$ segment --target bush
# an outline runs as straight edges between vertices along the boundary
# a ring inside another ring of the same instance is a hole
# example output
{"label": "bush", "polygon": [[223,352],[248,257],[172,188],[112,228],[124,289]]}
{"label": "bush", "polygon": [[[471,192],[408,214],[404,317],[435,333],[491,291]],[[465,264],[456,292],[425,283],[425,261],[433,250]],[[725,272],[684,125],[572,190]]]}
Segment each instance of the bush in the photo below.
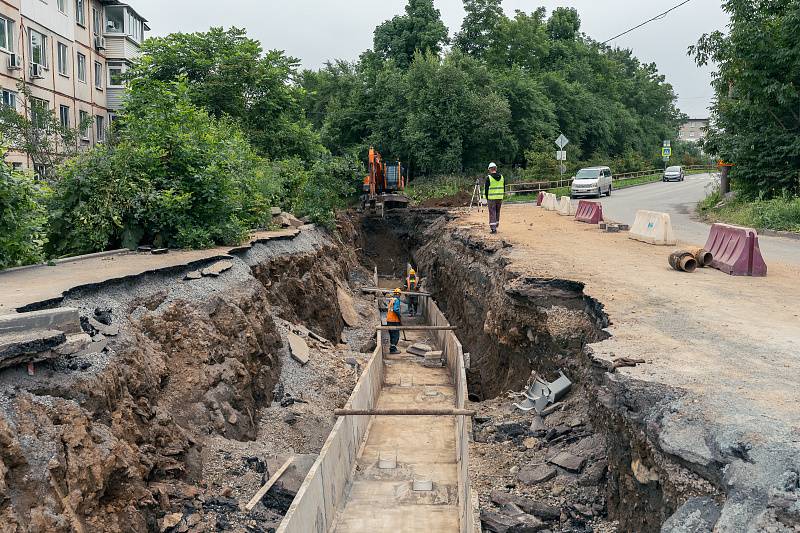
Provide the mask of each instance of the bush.
{"label": "bush", "polygon": [[40,262],[44,259],[43,248],[46,241],[45,228],[47,217],[44,202],[47,192],[46,185],[36,183],[30,175],[14,171],[4,162],[0,160],[0,269]]}
{"label": "bush", "polygon": [[270,200],[277,196],[278,184],[270,185],[265,161],[256,155],[237,127],[225,119],[216,119],[190,102],[185,84],[137,80],[133,83],[112,140],[80,155],[62,168],[51,206],[53,217],[51,251],[57,255],[91,252],[121,245],[132,247],[143,242],[156,245],[198,248],[221,244],[237,244],[245,237],[249,228],[268,223]]}
{"label": "bush", "polygon": [[741,194],[723,202],[719,189],[717,188],[698,205],[698,209],[706,218],[759,229],[766,229],[782,231],[800,232],[800,198],[792,196],[786,193],[779,197],[768,199],[759,198],[751,201]]}

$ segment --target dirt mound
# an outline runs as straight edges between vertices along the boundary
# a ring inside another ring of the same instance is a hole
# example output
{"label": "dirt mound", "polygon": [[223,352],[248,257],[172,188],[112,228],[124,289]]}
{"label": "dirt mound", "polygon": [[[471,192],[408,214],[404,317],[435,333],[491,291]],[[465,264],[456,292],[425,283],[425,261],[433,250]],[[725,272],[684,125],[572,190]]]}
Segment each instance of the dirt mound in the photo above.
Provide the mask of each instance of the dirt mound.
{"label": "dirt mound", "polygon": [[435,198],[429,199],[421,203],[419,207],[425,207],[429,208],[434,207],[466,207],[470,205],[470,201],[472,196],[469,192],[463,190],[454,194],[440,198]]}

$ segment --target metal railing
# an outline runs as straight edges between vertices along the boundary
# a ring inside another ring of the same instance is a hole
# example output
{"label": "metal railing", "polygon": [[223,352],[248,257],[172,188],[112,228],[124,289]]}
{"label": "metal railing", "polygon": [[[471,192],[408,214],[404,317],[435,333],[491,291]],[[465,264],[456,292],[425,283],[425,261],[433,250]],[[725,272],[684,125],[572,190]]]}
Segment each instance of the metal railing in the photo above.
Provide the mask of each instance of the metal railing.
{"label": "metal railing", "polygon": [[[512,182],[507,185],[507,194],[511,195],[522,194],[529,194],[542,192],[557,188],[570,187],[574,178],[570,178],[555,180],[542,180],[530,182]],[[661,175],[664,171],[663,167],[662,169],[654,169],[618,174],[612,176],[613,182],[623,182],[627,180],[636,179],[648,176]],[[709,172],[713,172],[716,167],[703,165],[696,165],[692,166],[684,166],[685,171],[707,170]]]}

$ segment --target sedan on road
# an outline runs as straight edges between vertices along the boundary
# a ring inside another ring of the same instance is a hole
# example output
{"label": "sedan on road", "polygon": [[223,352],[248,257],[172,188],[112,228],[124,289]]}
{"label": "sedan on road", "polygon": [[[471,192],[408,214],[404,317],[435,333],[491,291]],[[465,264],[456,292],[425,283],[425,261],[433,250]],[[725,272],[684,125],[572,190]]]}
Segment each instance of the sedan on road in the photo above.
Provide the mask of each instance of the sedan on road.
{"label": "sedan on road", "polygon": [[672,166],[665,169],[662,180],[663,182],[672,181],[684,181],[685,177],[684,170],[682,166]]}

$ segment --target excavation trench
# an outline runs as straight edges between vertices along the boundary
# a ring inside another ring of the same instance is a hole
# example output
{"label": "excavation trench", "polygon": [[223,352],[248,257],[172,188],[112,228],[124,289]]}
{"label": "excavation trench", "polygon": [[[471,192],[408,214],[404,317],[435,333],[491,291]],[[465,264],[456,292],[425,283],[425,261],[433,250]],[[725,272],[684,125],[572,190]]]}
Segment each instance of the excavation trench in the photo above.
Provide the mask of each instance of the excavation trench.
{"label": "excavation trench", "polygon": [[[503,506],[520,496],[535,504],[529,509],[553,531],[660,531],[662,525],[690,496],[720,496],[716,487],[657,449],[654,430],[659,424],[658,407],[681,396],[679,391],[621,379],[614,369],[597,365],[590,345],[607,338],[609,321],[601,303],[583,293],[583,284],[576,280],[532,278],[512,271],[507,255],[510,244],[486,239],[464,227],[457,226],[453,216],[443,211],[423,209],[389,213],[384,220],[364,219],[361,232],[371,235],[363,252],[366,260],[381,256],[382,248],[411,261],[449,322],[458,327],[457,335],[469,357],[468,381],[470,406],[477,410],[470,461],[473,490],[477,492],[485,531],[505,520]],[[535,375],[552,382],[561,370],[574,383],[568,396],[542,419],[512,406],[523,398],[508,395],[509,391],[521,391]],[[401,276],[404,262],[397,261],[393,275]]]}
{"label": "excavation trench", "polygon": [[[585,295],[579,281],[525,277],[510,270],[505,243],[487,241],[455,225],[447,212],[423,209],[389,213],[384,220],[353,215],[340,217],[336,232],[306,228],[296,238],[263,243],[231,252],[232,268],[218,277],[186,280],[185,275],[205,264],[193,264],[69,291],[61,301],[42,304],[78,307],[85,318],[107,312],[121,330],[100,353],[65,357],[40,367],[35,377],[16,370],[0,371],[0,523],[3,531],[73,531],[77,522],[86,531],[270,531],[277,527],[292,498],[292,490],[274,491],[250,514],[239,507],[293,453],[313,462],[335,422],[334,409],[343,407],[374,347],[374,325],[379,321],[374,296],[362,296],[359,288],[371,286],[374,267],[392,283],[404,278],[406,263],[413,263],[469,355],[469,409],[477,409],[470,452],[470,477],[485,525],[501,519],[510,497],[551,531],[655,531],[687,497],[715,492],[694,474],[660,453],[652,443],[653,407],[680,394],[622,380],[593,362],[590,344],[605,338],[608,321],[601,304]],[[555,380],[560,369],[575,383],[566,398],[533,429],[531,414],[514,409],[506,391],[521,391],[534,371],[545,380]],[[303,336],[311,349],[311,361],[303,367],[290,356],[287,340],[290,332]],[[351,293],[358,326],[346,328],[341,292]]]}

